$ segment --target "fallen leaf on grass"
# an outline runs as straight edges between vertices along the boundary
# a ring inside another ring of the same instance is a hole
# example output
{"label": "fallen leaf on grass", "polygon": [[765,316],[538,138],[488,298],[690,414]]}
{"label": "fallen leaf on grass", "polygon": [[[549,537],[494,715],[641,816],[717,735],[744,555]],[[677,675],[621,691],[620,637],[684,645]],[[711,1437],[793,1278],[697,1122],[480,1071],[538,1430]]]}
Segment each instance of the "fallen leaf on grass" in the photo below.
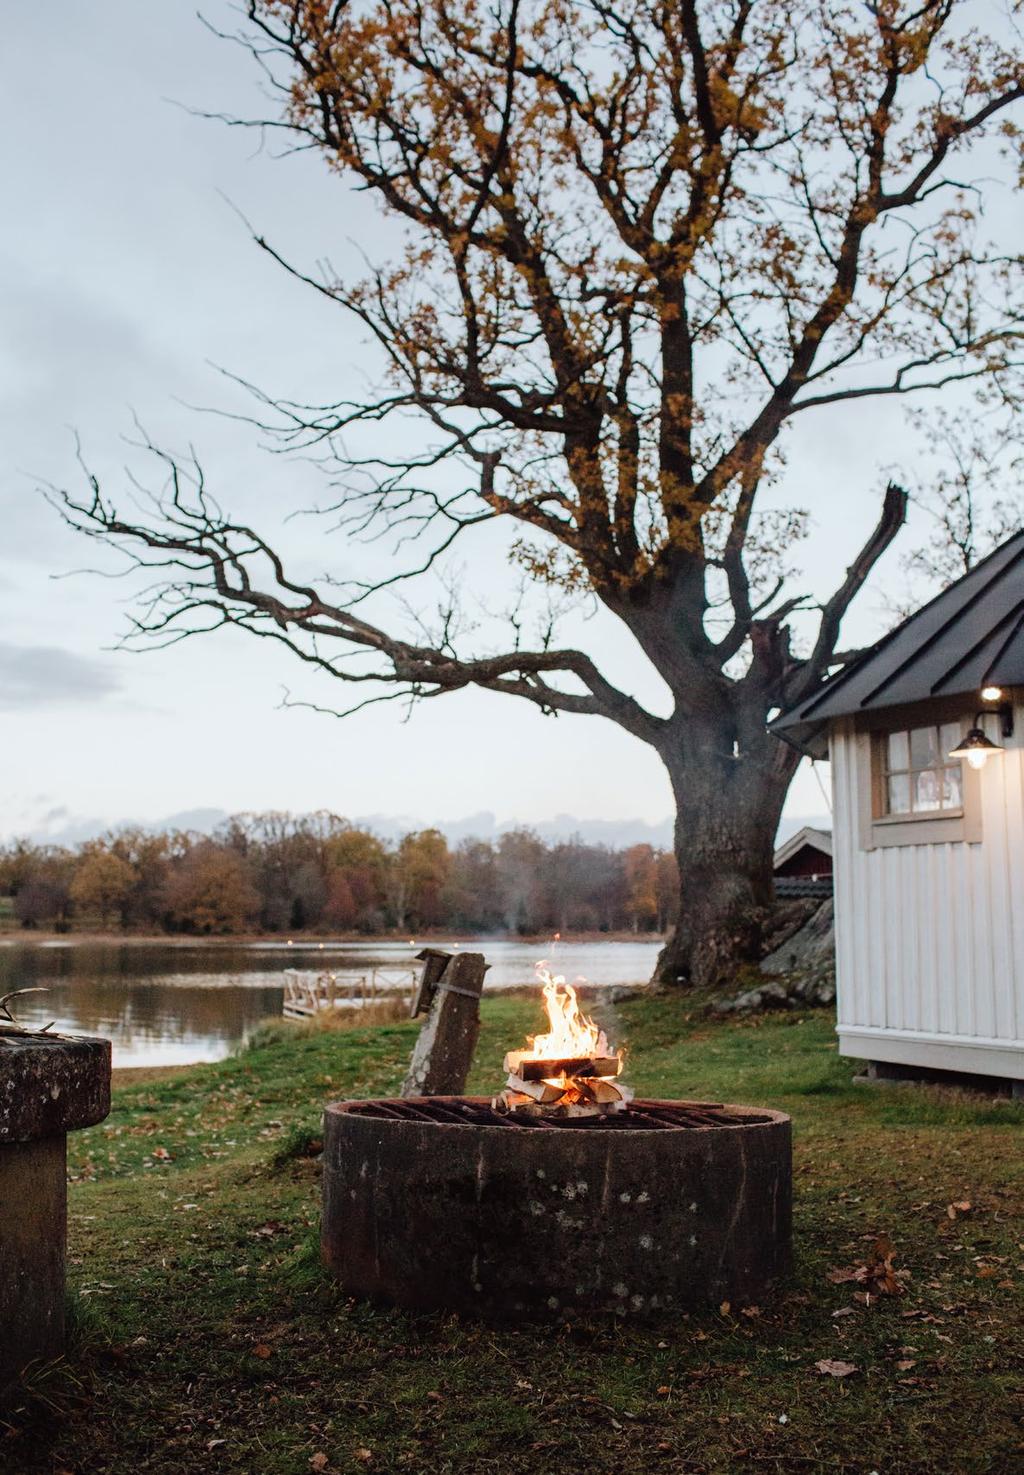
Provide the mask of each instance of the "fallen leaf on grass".
{"label": "fallen leaf on grass", "polygon": [[324,1452],[319,1451],[310,1456],[309,1463],[311,1469],[316,1472],[323,1472],[327,1467],[329,1462],[328,1457]]}
{"label": "fallen leaf on grass", "polygon": [[894,1269],[894,1250],[888,1235],[883,1233],[876,1237],[872,1250],[863,1263],[854,1266],[831,1268],[826,1277],[831,1284],[857,1283],[862,1289],[856,1299],[864,1298],[864,1305],[869,1303],[867,1298],[885,1295],[898,1296],[904,1294],[905,1288],[904,1281],[909,1278],[908,1272]]}
{"label": "fallen leaf on grass", "polygon": [[819,1373],[836,1378],[844,1378],[858,1372],[857,1366],[851,1363],[836,1359],[821,1359],[814,1364],[815,1368]]}
{"label": "fallen leaf on grass", "polygon": [[894,1267],[894,1249],[887,1235],[881,1233],[875,1241],[872,1254],[865,1264],[866,1275],[865,1280],[868,1289],[876,1295],[902,1295],[905,1289],[903,1281],[906,1277],[906,1272],[897,1272]]}
{"label": "fallen leaf on grass", "polygon": [[971,1212],[972,1206],[970,1201],[965,1200],[951,1203],[947,1206],[946,1213],[948,1219],[955,1220],[959,1216],[965,1215]]}
{"label": "fallen leaf on grass", "polygon": [[832,1319],[837,1319],[853,1315],[855,1314],[855,1309],[849,1305],[836,1309],[832,1314]]}
{"label": "fallen leaf on grass", "polygon": [[365,1447],[359,1447],[354,1452],[354,1458],[361,1463],[367,1464],[371,1462],[373,1458],[372,1451]]}
{"label": "fallen leaf on grass", "polygon": [[263,1360],[268,1359],[272,1354],[272,1348],[265,1343],[259,1343],[254,1346],[252,1350],[254,1356]]}
{"label": "fallen leaf on grass", "polygon": [[729,1315],[731,1308],[731,1304],[727,1299],[720,1304],[719,1311],[723,1317]]}
{"label": "fallen leaf on grass", "polygon": [[172,1155],[164,1146],[159,1146],[152,1151],[151,1156],[155,1159],[162,1161],[169,1161],[173,1160]]}
{"label": "fallen leaf on grass", "polygon": [[916,1366],[916,1359],[900,1359],[895,1364],[896,1369],[902,1372],[908,1371]]}

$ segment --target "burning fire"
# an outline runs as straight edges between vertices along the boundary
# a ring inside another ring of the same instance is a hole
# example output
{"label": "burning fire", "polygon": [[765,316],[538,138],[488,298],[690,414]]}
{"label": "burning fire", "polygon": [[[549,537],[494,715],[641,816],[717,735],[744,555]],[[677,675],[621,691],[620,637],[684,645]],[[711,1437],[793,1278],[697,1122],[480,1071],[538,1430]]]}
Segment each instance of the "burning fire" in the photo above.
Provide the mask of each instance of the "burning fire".
{"label": "burning fire", "polygon": [[548,1017],[549,1030],[529,1039],[529,1049],[509,1052],[503,1064],[508,1074],[505,1090],[495,1104],[509,1111],[572,1116],[596,1115],[623,1109],[632,1095],[628,1088],[613,1082],[622,1069],[622,1053],[609,1045],[605,1031],[581,1012],[576,989],[542,962],[536,968]]}
{"label": "burning fire", "polygon": [[[581,1012],[575,988],[562,976],[553,974],[543,962],[536,964],[537,977],[543,986],[543,997],[550,1027],[548,1032],[529,1038],[531,1049],[520,1057],[538,1060],[553,1060],[590,1057],[609,1058],[615,1056],[621,1070],[621,1054],[610,1048],[604,1031]],[[568,1084],[565,1073],[552,1079],[552,1084]]]}

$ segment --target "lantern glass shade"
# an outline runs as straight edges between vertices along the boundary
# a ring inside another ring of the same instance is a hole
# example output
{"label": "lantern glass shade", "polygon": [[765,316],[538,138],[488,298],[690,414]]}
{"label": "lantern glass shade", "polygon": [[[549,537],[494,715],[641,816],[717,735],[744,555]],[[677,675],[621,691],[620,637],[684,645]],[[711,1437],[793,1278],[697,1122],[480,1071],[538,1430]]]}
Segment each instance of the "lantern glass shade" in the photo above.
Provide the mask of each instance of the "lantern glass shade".
{"label": "lantern glass shade", "polygon": [[981,690],[981,700],[988,702],[997,702],[1001,700],[1003,696],[1003,691],[1001,687],[994,685],[986,685]]}
{"label": "lantern glass shade", "polygon": [[971,768],[981,770],[989,758],[1004,751],[1002,746],[991,741],[980,727],[974,726],[967,733],[958,746],[950,751],[949,757],[966,759]]}

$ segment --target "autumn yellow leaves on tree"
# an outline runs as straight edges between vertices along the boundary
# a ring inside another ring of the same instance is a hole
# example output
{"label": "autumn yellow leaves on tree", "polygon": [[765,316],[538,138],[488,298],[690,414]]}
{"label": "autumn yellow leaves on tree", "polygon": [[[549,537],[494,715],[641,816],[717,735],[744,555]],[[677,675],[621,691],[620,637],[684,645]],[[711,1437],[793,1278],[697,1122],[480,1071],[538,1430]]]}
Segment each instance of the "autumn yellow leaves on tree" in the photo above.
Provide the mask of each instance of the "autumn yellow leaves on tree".
{"label": "autumn yellow leaves on tree", "polygon": [[[234,123],[281,131],[377,206],[393,228],[361,243],[370,263],[361,276],[321,268],[322,242],[287,263],[269,235],[257,242],[369,340],[380,373],[364,394],[345,387],[314,406],[260,396],[253,417],[291,449],[315,449],[331,480],[331,524],[341,538],[392,534],[400,559],[377,583],[333,577],[313,585],[289,572],[270,535],[225,515],[207,493],[203,473],[151,448],[169,479],[163,516],[123,515],[100,485],[58,498],[65,518],[88,535],[113,543],[150,572],[134,635],[155,645],[229,625],[282,644],[325,681],[352,684],[342,710],[477,688],[530,701],[544,713],[603,716],[657,751],[677,807],[678,928],[659,965],[661,978],[713,984],[758,952],[771,899],[771,845],[798,757],[766,731],[771,712],[794,703],[852,654],[840,641],[845,614],[905,523],[905,490],[837,506],[827,450],[821,468],[815,514],[849,527],[849,547],[831,581],[798,573],[793,548],[809,525],[803,487],[787,486],[784,456],[791,428],[818,422],[868,441],[876,405],[905,395],[922,404],[958,385],[1011,427],[1020,405],[1024,312],[1020,258],[1007,204],[1019,169],[1024,68],[1018,34],[995,0],[614,0],[249,0],[240,36],[271,80],[272,114]],[[494,559],[496,542],[536,592],[499,624],[467,618],[448,580],[431,621],[389,596],[442,567],[454,546]],[[560,644],[550,591],[593,599],[628,632],[663,698],[649,707],[611,680],[591,651]]]}
{"label": "autumn yellow leaves on tree", "polygon": [[104,925],[120,916],[134,881],[133,869],[119,854],[97,843],[89,846],[81,857],[71,881],[69,891],[72,902],[84,912],[96,914]]}

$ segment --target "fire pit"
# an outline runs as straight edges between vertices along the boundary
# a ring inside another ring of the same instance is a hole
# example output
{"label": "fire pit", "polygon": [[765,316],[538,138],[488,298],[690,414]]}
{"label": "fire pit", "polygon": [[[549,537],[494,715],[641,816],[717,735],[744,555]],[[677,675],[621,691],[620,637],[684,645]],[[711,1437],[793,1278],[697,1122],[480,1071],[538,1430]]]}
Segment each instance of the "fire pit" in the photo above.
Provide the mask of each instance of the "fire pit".
{"label": "fire pit", "polygon": [[[323,1255],[348,1293],[417,1310],[452,1310],[490,1318],[557,1318],[584,1311],[644,1315],[729,1300],[741,1305],[758,1299],[790,1264],[791,1147],[789,1118],[779,1112],[706,1102],[631,1100],[625,1087],[612,1099],[591,1084],[617,1080],[607,1062],[622,1060],[566,995],[564,981],[555,980],[557,999],[546,997],[552,1022],[565,1016],[589,1033],[546,1057],[547,1035],[505,1058],[512,1080],[496,1099],[448,1096],[345,1102],[327,1107],[324,1122]],[[529,1089],[535,1081],[552,1083],[547,1099]]]}

